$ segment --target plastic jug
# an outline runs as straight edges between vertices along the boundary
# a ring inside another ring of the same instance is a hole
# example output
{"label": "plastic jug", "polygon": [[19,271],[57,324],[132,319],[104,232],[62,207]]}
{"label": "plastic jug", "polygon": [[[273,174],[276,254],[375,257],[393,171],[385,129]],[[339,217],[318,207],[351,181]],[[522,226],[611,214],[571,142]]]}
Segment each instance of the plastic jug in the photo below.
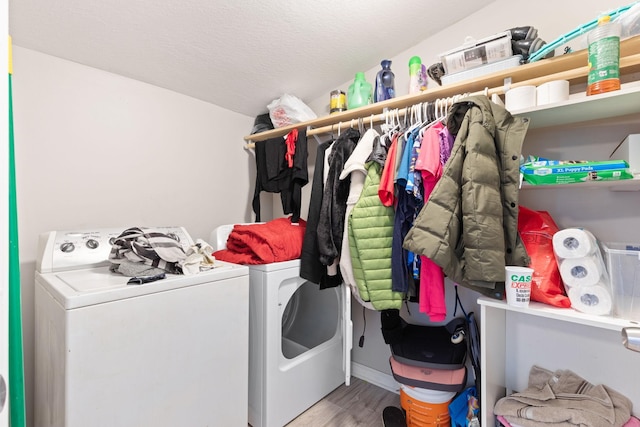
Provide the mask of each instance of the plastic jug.
{"label": "plastic jug", "polygon": [[598,26],[588,33],[588,63],[589,67],[587,91],[587,95],[591,95],[603,93],[620,89],[620,73],[619,69],[620,49],[620,37],[621,31],[619,22],[611,21],[610,15],[606,15],[598,19]]}
{"label": "plastic jug", "polygon": [[382,69],[377,73],[376,80],[376,86],[374,96],[374,102],[384,101],[395,97],[394,80],[395,77],[393,73],[390,68],[391,64],[391,60],[383,60],[381,63]]}
{"label": "plastic jug", "polygon": [[371,103],[373,94],[372,85],[365,80],[365,76],[363,72],[356,73],[354,82],[349,86],[347,96],[347,109],[354,109]]}
{"label": "plastic jug", "polygon": [[421,58],[417,56],[413,56],[409,62],[409,74],[410,78],[409,87],[409,93],[418,93],[422,91],[426,90],[427,78],[426,72],[426,68],[421,62]]}

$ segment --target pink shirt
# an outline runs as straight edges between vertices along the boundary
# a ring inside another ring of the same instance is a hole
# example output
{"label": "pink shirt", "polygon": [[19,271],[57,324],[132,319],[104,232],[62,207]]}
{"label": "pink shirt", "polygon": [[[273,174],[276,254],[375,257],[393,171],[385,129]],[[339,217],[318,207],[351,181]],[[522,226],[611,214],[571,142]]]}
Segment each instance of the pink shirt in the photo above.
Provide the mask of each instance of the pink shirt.
{"label": "pink shirt", "polygon": [[[444,288],[444,275],[441,267],[425,256],[421,255],[419,306],[419,311],[428,315],[431,321],[444,321],[446,316],[446,306]],[[445,127],[440,121],[425,130],[423,134],[419,155],[416,161],[416,170],[420,170],[423,178],[424,198],[426,203],[437,182],[442,175],[443,169],[440,160],[440,139],[439,132]]]}

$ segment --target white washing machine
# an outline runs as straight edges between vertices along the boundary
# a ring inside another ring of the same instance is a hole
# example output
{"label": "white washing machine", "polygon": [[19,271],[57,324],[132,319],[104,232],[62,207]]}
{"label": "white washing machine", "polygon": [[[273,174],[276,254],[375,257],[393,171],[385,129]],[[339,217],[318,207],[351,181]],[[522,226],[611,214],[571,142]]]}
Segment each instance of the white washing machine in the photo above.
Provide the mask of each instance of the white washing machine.
{"label": "white washing machine", "polygon": [[[107,259],[111,247],[110,240],[124,229],[112,230],[53,232],[41,235],[36,277],[35,304],[35,425],[39,427],[103,427],[247,426],[248,362],[248,324],[249,272],[246,267],[219,262],[213,270],[189,276],[167,275],[166,279],[140,285],[126,285],[129,278],[109,271]],[[192,245],[192,239],[182,227],[167,227],[162,231],[174,234],[183,244]]]}
{"label": "white washing machine", "polygon": [[[300,260],[282,262],[250,266],[249,389],[249,424],[254,427],[282,427],[341,385],[350,383],[350,353],[352,345],[352,324],[350,316],[351,297],[347,286],[321,290],[318,286],[299,277]],[[228,224],[213,231],[210,238],[213,246],[222,249],[233,226]]]}

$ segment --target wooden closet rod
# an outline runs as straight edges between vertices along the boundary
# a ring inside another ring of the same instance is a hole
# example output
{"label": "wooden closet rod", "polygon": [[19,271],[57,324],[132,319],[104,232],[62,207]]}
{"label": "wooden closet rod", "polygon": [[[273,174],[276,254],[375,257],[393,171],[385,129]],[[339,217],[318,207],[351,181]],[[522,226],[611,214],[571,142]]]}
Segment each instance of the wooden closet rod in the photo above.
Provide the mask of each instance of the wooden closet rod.
{"label": "wooden closet rod", "polygon": [[[586,49],[573,53],[551,58],[496,72],[480,78],[438,87],[415,94],[410,94],[346,111],[332,114],[323,117],[243,137],[247,141],[260,141],[286,135],[293,129],[308,128],[308,135],[325,133],[350,124],[361,118],[367,123],[372,115],[378,123],[384,119],[384,110],[404,109],[413,105],[466,93],[473,95],[486,93],[490,96],[495,93],[501,94],[505,91],[504,80],[510,77],[512,81],[510,88],[525,85],[539,85],[548,81],[561,79],[576,83],[586,82],[588,71]],[[640,72],[640,34],[622,41],[620,47],[621,55],[620,64],[621,74]]]}

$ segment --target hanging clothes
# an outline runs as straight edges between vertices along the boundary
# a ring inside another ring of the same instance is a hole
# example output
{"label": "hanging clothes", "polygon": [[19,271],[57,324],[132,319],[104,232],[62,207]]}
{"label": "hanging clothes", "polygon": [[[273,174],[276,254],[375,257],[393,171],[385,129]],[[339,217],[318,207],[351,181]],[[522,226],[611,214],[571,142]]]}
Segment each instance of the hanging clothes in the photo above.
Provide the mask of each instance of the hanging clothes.
{"label": "hanging clothes", "polygon": [[440,162],[443,168],[446,163],[450,157],[453,147],[455,138],[454,137],[446,126],[444,126],[439,130],[440,146]]}
{"label": "hanging clothes", "polygon": [[327,275],[321,283],[321,288],[336,286],[340,285],[342,281],[338,278],[337,263],[339,259],[345,218],[346,202],[349,193],[350,179],[340,180],[340,175],[346,161],[355,148],[361,134],[357,129],[348,128],[334,142],[329,160],[329,170],[324,188],[319,222],[317,230],[318,246],[320,254],[320,262],[324,265],[335,268],[336,272],[329,270]]}
{"label": "hanging clothes", "polygon": [[[446,308],[444,282],[444,274],[440,266],[424,255],[420,255],[419,311],[428,315],[431,321],[437,322],[444,321],[446,317]],[[441,161],[441,131],[446,127],[438,121],[423,132],[420,152],[414,168],[422,174],[423,196],[426,201],[442,174],[443,168]]]}
{"label": "hanging clothes", "polygon": [[370,160],[366,163],[367,174],[360,197],[353,208],[348,217],[349,244],[354,278],[358,292],[362,300],[367,301],[377,310],[399,309],[406,295],[392,290],[391,249],[394,225],[394,211],[392,207],[383,205],[378,195],[382,168],[385,158],[384,150],[376,139]]}
{"label": "hanging clothes", "polygon": [[[406,187],[408,180],[412,180],[409,170],[414,146],[414,141],[420,129],[416,128],[409,132],[403,148],[400,162],[396,177],[396,193],[397,201],[395,215],[395,221],[392,248],[392,264],[393,290],[397,292],[409,292],[410,287],[413,283],[414,274],[411,268],[413,257],[408,250],[403,247],[404,238],[408,232],[412,225],[416,210],[419,208],[419,201],[413,194],[412,190],[408,192]],[[417,292],[412,291],[413,295]],[[402,141],[402,134],[400,141]]]}
{"label": "hanging clothes", "polygon": [[318,285],[326,272],[326,268],[320,261],[320,253],[318,248],[317,235],[317,227],[319,222],[323,191],[324,187],[325,153],[333,143],[333,141],[318,144],[317,151],[308,212],[307,217],[307,225],[304,236],[300,260],[300,277]]}
{"label": "hanging clothes", "polygon": [[378,194],[381,201],[384,206],[395,206],[396,201],[395,192],[395,185],[394,185],[396,169],[395,160],[398,149],[398,135],[397,133],[392,136],[391,146],[390,145],[385,163],[382,170]]}
{"label": "hanging clothes", "polygon": [[373,129],[369,129],[364,134],[351,154],[345,164],[340,176],[340,180],[345,180],[348,176],[350,179],[350,185],[346,205],[344,228],[341,247],[341,252],[339,264],[340,270],[344,284],[352,287],[352,294],[357,301],[362,305],[370,309],[374,309],[370,302],[366,302],[361,298],[356,285],[354,276],[349,243],[349,223],[348,219],[353,208],[358,200],[360,199],[367,174],[366,163],[373,150],[374,144],[374,140],[379,146],[379,135],[377,131]]}
{"label": "hanging clothes", "polygon": [[504,299],[504,265],[528,265],[530,260],[517,231],[519,176],[519,161],[523,142],[528,126],[528,119],[513,117],[507,110],[491,102],[484,96],[475,96],[456,103],[451,107],[447,121],[447,127],[456,137],[452,153],[441,178],[404,241],[404,248],[426,256],[441,266],[447,277],[459,284],[496,299]]}
{"label": "hanging clothes", "polygon": [[[256,181],[254,195],[252,203],[253,210],[256,216],[256,222],[261,222],[260,201],[260,193],[264,191],[272,193],[280,193],[282,206],[284,214],[292,214],[292,222],[297,223],[300,218],[301,203],[302,199],[301,190],[308,182],[308,173],[307,160],[308,154],[306,129],[299,131],[295,142],[295,153],[290,153],[294,148],[290,148],[288,153],[287,143],[281,137],[255,142],[256,168]],[[290,157],[290,164],[286,157]]]}

